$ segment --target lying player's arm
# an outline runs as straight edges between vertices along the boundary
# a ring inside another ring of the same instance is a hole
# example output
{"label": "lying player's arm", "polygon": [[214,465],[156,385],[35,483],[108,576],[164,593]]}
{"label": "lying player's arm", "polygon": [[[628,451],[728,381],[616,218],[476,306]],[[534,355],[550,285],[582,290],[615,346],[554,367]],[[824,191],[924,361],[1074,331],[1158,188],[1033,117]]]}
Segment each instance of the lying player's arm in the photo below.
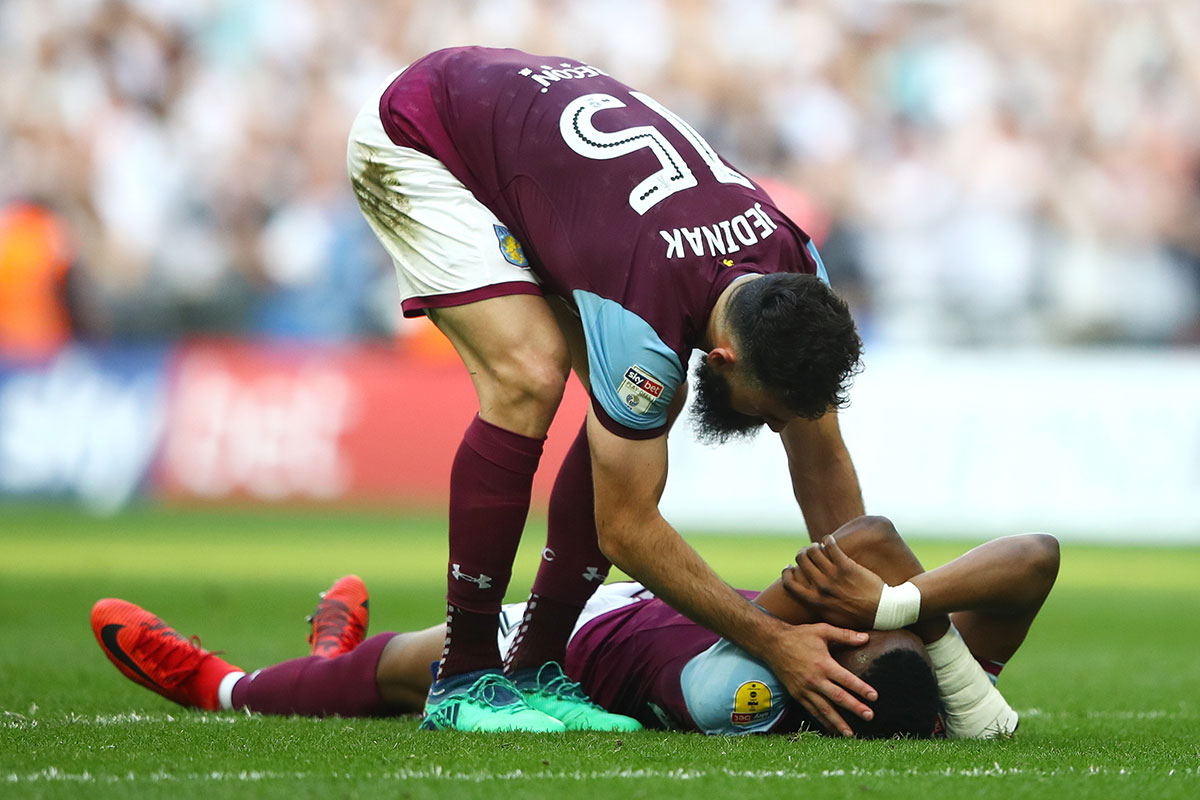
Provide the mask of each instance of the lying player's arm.
{"label": "lying player's arm", "polygon": [[817,420],[799,418],[792,421],[779,433],[786,453],[795,496],[801,508],[810,537],[814,542],[834,532],[838,527],[864,513],[861,491],[852,461],[841,435],[836,412],[830,411]]}
{"label": "lying player's arm", "polygon": [[920,619],[957,611],[1004,611],[1029,608],[1031,602],[1044,600],[1047,582],[1052,585],[1058,573],[1058,544],[1055,538],[1046,534],[1031,533],[1000,538],[981,545],[945,565],[913,577],[911,581],[921,592]]}
{"label": "lying player's arm", "polygon": [[866,635],[822,625],[792,626],[761,612],[721,580],[706,563],[663,518],[657,509],[667,474],[666,436],[640,441],[624,439],[606,430],[591,411],[588,418],[588,434],[592,456],[597,527],[601,549],[613,563],[684,615],[733,642],[770,665],[795,698],[817,718],[848,736],[852,732],[830,702],[870,720],[872,713],[852,692],[871,701],[877,698],[873,689],[830,657],[828,643],[855,645],[865,642]]}
{"label": "lying player's arm", "polygon": [[[1038,606],[1056,577],[1058,563],[1056,539],[1045,534],[1026,534],[993,540],[936,569],[907,576],[907,580],[920,594],[913,596],[915,619],[905,618],[904,625],[958,611],[1027,611],[1033,603]],[[885,581],[875,573],[853,560],[832,536],[799,552],[795,566],[787,568],[776,585],[807,611],[800,618],[820,618],[851,627],[875,628]],[[769,603],[780,604],[779,589],[774,587],[767,591],[775,596]]]}

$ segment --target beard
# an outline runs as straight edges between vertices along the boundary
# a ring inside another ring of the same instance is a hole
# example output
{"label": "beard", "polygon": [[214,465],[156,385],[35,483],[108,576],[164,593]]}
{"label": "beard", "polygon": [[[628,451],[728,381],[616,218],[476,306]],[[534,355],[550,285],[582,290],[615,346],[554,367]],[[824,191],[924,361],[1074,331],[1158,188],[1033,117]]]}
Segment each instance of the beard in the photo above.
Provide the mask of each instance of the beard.
{"label": "beard", "polygon": [[695,369],[696,380],[695,395],[692,405],[691,423],[697,440],[704,444],[723,444],[732,440],[753,438],[765,424],[762,419],[738,413],[732,406],[732,394],[728,380],[711,368],[705,360],[701,360]]}

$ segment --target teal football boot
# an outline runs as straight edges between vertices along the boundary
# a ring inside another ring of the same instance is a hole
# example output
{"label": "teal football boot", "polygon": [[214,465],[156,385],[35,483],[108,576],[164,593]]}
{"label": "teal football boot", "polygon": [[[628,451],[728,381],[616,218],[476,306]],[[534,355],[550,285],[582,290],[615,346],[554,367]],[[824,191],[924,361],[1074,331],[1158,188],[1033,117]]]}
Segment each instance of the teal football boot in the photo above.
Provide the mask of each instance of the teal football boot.
{"label": "teal football boot", "polygon": [[641,723],[630,717],[609,712],[594,703],[584,694],[579,683],[570,680],[557,662],[551,661],[538,668],[522,670],[512,676],[513,682],[524,697],[529,706],[560,721],[569,730],[612,731],[634,731],[643,729]]}
{"label": "teal football boot", "polygon": [[426,730],[557,732],[563,732],[567,727],[556,718],[531,707],[522,693],[505,677],[497,671],[487,670],[448,678],[433,685],[427,698],[424,718],[419,728]]}

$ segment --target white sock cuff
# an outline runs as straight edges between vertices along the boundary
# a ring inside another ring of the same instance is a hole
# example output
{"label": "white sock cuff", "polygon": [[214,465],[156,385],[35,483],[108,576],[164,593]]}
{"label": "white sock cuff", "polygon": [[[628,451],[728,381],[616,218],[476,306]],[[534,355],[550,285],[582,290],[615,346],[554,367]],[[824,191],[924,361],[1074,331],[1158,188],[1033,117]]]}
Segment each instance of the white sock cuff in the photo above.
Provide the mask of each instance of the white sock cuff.
{"label": "white sock cuff", "polygon": [[218,697],[219,707],[223,710],[229,710],[233,709],[232,694],[235,686],[240,679],[245,677],[246,673],[239,671],[235,671],[227,674],[221,681],[218,688]]}

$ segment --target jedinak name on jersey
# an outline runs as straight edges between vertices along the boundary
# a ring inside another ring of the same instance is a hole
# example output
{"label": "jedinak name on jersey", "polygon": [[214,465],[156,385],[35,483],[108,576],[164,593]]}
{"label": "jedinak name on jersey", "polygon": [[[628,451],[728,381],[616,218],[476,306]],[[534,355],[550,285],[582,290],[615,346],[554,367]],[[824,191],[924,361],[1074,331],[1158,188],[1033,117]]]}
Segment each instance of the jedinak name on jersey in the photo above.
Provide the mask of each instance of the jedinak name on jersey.
{"label": "jedinak name on jersey", "polygon": [[710,256],[725,255],[738,252],[744,246],[751,246],[769,237],[778,227],[762,209],[761,202],[734,217],[713,224],[686,228],[674,228],[669,231],[661,230],[658,234],[667,242],[666,259],[684,258],[689,251],[696,256]]}
{"label": "jedinak name on jersey", "polygon": [[535,73],[531,68],[526,67],[519,70],[517,74],[531,79],[540,85],[542,93],[546,93],[554,83],[598,76],[608,76],[606,72],[590,65],[567,62],[562,62],[556,67],[543,64],[540,72]]}

